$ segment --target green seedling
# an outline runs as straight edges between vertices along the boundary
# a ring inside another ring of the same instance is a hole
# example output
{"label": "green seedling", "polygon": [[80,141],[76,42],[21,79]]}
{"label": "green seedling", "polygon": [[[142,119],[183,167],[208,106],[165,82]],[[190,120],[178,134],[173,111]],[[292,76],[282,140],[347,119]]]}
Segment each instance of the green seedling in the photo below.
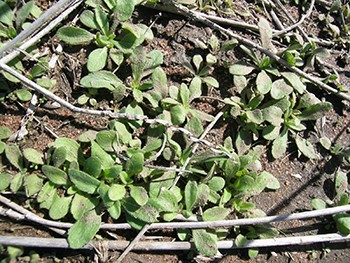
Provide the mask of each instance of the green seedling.
{"label": "green seedling", "polygon": [[195,77],[200,78],[201,82],[213,87],[218,88],[219,84],[217,80],[211,76],[207,76],[213,68],[213,65],[217,63],[217,59],[214,55],[210,54],[208,54],[205,59],[205,62],[201,55],[195,55],[192,60],[193,66],[192,65],[192,64],[188,62],[184,62],[183,64],[186,69]]}

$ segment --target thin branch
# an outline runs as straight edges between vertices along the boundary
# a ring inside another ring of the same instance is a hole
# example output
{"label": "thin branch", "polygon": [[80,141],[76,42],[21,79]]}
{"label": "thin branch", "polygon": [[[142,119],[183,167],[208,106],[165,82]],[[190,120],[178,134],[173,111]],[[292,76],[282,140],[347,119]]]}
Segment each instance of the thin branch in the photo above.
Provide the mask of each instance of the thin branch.
{"label": "thin branch", "polygon": [[189,137],[192,141],[212,146],[212,145],[209,141],[197,139],[191,132],[184,128],[178,127],[174,127],[173,124],[166,121],[162,119],[151,119],[145,115],[141,115],[125,113],[121,113],[113,112],[109,110],[96,110],[80,108],[75,106],[56,95],[32,81],[22,75],[4,63],[0,61],[0,68],[18,79],[27,86],[31,88],[45,96],[57,102],[61,105],[76,113],[80,113],[98,116],[107,116],[111,118],[118,119],[134,120],[143,121],[149,124],[159,124],[164,126],[174,131],[178,131],[183,133]]}
{"label": "thin branch", "polygon": [[[224,113],[224,110],[221,110],[216,116],[213,121],[209,124],[199,138],[199,141],[202,141],[210,130],[211,130]],[[191,155],[195,153],[198,148],[199,144],[195,142],[191,151],[191,154],[184,162],[182,169],[186,169],[186,168],[189,163],[191,159]],[[183,174],[183,172],[179,172],[176,176],[172,185],[170,189],[173,189],[176,185],[179,180]]]}
{"label": "thin branch", "polygon": [[20,47],[12,51],[12,52],[0,59],[0,62],[7,63],[13,59],[22,52],[21,51],[21,50],[25,50],[27,49],[36,43],[44,36],[50,32],[55,27],[73,11],[79,6],[82,1],[75,1],[75,3],[70,5],[70,7],[66,9],[58,16],[53,20],[44,28],[34,36],[27,41],[23,43]]}
{"label": "thin branch", "polygon": [[161,155],[164,150],[166,146],[167,137],[166,134],[163,134],[163,141],[162,145],[160,149],[153,157],[149,159],[144,162],[145,165],[150,164],[152,162],[157,160],[160,155]]}
{"label": "thin branch", "polygon": [[323,89],[328,92],[332,93],[338,96],[343,99],[350,101],[350,97],[347,93],[343,93],[332,87],[324,83],[318,79],[304,72],[300,69],[294,66],[289,65],[287,61],[286,61],[276,54],[264,48],[258,44],[227,29],[222,27],[219,25],[197,14],[185,7],[170,0],[162,0],[162,1],[174,6],[184,15],[196,21],[198,21],[211,27],[214,29],[224,33],[236,39],[242,44],[258,50],[271,58],[281,65],[293,72],[304,78],[308,80],[317,86]]}
{"label": "thin branch", "polygon": [[[150,229],[164,229],[195,228],[204,228],[227,227],[249,225],[263,224],[283,221],[300,220],[331,215],[339,213],[350,212],[350,205],[345,205],[331,208],[297,213],[256,218],[251,218],[228,220],[224,220],[208,222],[176,222],[154,223],[151,224]],[[60,222],[43,219],[8,199],[0,195],[0,202],[18,212],[24,215],[27,220],[40,224],[60,228],[70,228],[73,224]],[[100,229],[106,229],[110,230],[115,229],[133,229],[128,223],[121,223],[119,224],[102,224]]]}
{"label": "thin branch", "polygon": [[24,30],[6,45],[2,48],[0,50],[0,57],[2,57],[4,53],[12,50],[13,49],[28,38],[37,32],[48,23],[51,21],[70,6],[77,4],[81,4],[82,0],[60,0],[59,2],[54,5],[45,12],[37,19],[27,28]]}
{"label": "thin branch", "polygon": [[286,33],[298,27],[304,22],[306,18],[310,17],[311,14],[314,7],[315,1],[316,0],[311,0],[310,6],[306,14],[302,16],[300,20],[296,23],[291,26],[277,32],[272,35],[272,37],[276,37]]}
{"label": "thin branch", "polygon": [[150,224],[146,224],[138,234],[133,241],[129,243],[129,244],[123,252],[118,258],[116,261],[116,263],[121,263],[122,261],[127,255],[139,242],[139,241],[142,237],[147,231],[150,227]]}
{"label": "thin branch", "polygon": [[[234,27],[251,30],[254,31],[259,31],[258,26],[247,23],[242,21],[238,21],[231,19],[229,19],[212,15],[201,13],[197,11],[192,11],[195,13],[199,14],[208,19],[214,22]],[[175,14],[178,14],[178,10],[172,6],[155,3],[146,2],[142,4],[142,5],[148,8]]]}
{"label": "thin branch", "polygon": [[[348,242],[350,240],[350,236],[344,236],[334,233],[332,234],[327,234],[304,236],[300,236],[266,239],[248,240],[243,246],[237,247],[234,240],[226,240],[217,242],[218,249],[226,249],[230,250],[235,249],[239,249],[256,248],[301,245],[306,245],[320,243]],[[42,248],[69,248],[69,245],[66,239],[60,238],[42,238],[32,237],[10,236],[0,236],[0,243],[5,246],[39,247]],[[163,242],[141,241],[134,245],[134,250],[145,251],[163,251],[190,250],[195,247],[193,242]],[[109,250],[125,250],[130,243],[129,241],[120,241],[107,241],[106,244]],[[98,246],[99,241],[93,241],[82,248],[92,250]]]}

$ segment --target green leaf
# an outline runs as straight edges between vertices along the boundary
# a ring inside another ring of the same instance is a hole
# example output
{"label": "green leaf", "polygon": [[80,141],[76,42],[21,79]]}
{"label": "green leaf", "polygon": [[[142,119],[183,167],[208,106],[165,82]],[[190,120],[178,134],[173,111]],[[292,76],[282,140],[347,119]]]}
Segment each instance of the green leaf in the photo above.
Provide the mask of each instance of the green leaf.
{"label": "green leaf", "polygon": [[130,190],[130,195],[135,201],[135,202],[141,206],[145,205],[148,201],[149,197],[148,198],[148,194],[144,187],[131,185],[129,186]]}
{"label": "green leaf", "polygon": [[35,4],[35,1],[32,0],[23,5],[23,6],[19,11],[17,14],[15,22],[16,24],[17,29],[20,29],[25,21],[29,16]]}
{"label": "green leaf", "polygon": [[223,220],[228,216],[229,212],[229,210],[225,208],[221,207],[212,207],[214,208],[210,208],[206,210],[205,210],[202,216],[203,220],[206,221],[210,221]]}
{"label": "green leaf", "polygon": [[95,156],[93,156],[85,160],[84,167],[84,172],[89,173],[87,174],[91,175],[96,178],[101,174],[102,168],[101,162],[100,159]]}
{"label": "green leaf", "polygon": [[32,95],[30,91],[26,89],[18,89],[20,90],[16,90],[15,93],[19,100],[20,100],[24,102],[30,101],[32,97]]}
{"label": "green leaf", "polygon": [[9,26],[11,26],[13,25],[12,21],[14,20],[14,16],[12,11],[11,9],[5,1],[0,1],[0,22],[1,22]]}
{"label": "green leaf", "polygon": [[48,165],[43,165],[42,167],[42,171],[51,182],[57,185],[67,185],[68,183],[68,177],[66,173],[62,170],[56,167]]}
{"label": "green leaf", "polygon": [[301,121],[310,120],[316,120],[323,117],[326,113],[332,109],[332,104],[328,102],[322,102],[315,104],[305,109],[298,117]]}
{"label": "green leaf", "polygon": [[75,220],[79,220],[84,214],[85,213],[93,209],[97,206],[98,202],[98,199],[84,196],[84,195],[77,193],[76,193],[71,203],[70,210],[70,211],[73,216]]}
{"label": "green leaf", "polygon": [[276,159],[277,159],[284,156],[286,152],[287,148],[288,138],[288,128],[284,127],[280,135],[273,141],[272,148],[272,156]]}
{"label": "green leaf", "polygon": [[197,190],[197,182],[195,181],[188,181],[188,182],[185,187],[184,197],[185,199],[185,204],[186,210],[192,211],[191,210],[196,202],[198,193]]}
{"label": "green leaf", "polygon": [[98,231],[100,227],[101,221],[101,216],[97,215],[95,210],[91,210],[85,213],[84,213],[82,217],[69,229],[68,234],[68,242],[70,247],[73,248],[80,248],[84,246],[89,242],[90,242],[95,235]]}
{"label": "green leaf", "polygon": [[129,197],[124,199],[122,204],[125,209],[129,215],[133,217],[146,223],[152,223],[157,221],[157,217],[159,216],[159,213],[155,207],[148,203],[144,206],[140,206],[135,202],[133,198]]}
{"label": "green leaf", "polygon": [[6,147],[6,143],[5,143],[1,141],[0,142],[0,155],[4,152]]}
{"label": "green leaf", "polygon": [[327,137],[321,137],[319,140],[320,143],[325,149],[330,150],[332,145],[332,144],[331,140]]}
{"label": "green leaf", "polygon": [[49,181],[45,183],[38,194],[37,199],[38,202],[41,203],[49,199],[53,196],[56,191],[55,185],[51,182]]}
{"label": "green leaf", "polygon": [[59,167],[63,164],[67,158],[67,152],[66,148],[62,146],[55,149],[52,155],[51,159],[55,167]]}
{"label": "green leaf", "polygon": [[[117,132],[119,139],[123,142],[121,143],[127,144],[132,140],[132,136],[131,134],[125,125],[125,124],[122,123],[117,121],[112,121],[110,124],[111,129],[115,130]],[[96,138],[98,143],[104,148],[107,146],[107,139],[109,148],[112,147],[112,140],[111,142],[112,137],[111,134],[108,134],[109,138],[103,138],[106,137],[102,135],[106,135],[107,136],[107,131],[106,133],[106,134],[103,132],[99,132],[97,138]],[[108,131],[110,133],[113,131]]]}
{"label": "green leaf", "polygon": [[203,132],[204,131],[203,126],[200,119],[197,117],[193,117],[189,119],[185,126],[185,128],[191,132],[194,136],[200,136]]}
{"label": "green leaf", "polygon": [[238,132],[237,137],[235,143],[235,144],[238,154],[242,155],[243,154],[248,151],[251,147],[252,141],[252,136],[251,132],[249,132],[243,129],[240,129],[239,134]]}
{"label": "green leaf", "polygon": [[259,252],[259,250],[257,249],[248,249],[248,255],[251,260],[253,260],[258,256]]}
{"label": "green leaf", "polygon": [[272,83],[272,86],[270,92],[272,98],[276,100],[279,100],[293,92],[293,88],[288,84],[286,83],[284,79],[278,79]]}
{"label": "green leaf", "polygon": [[271,173],[264,171],[258,176],[261,178],[265,181],[265,187],[272,190],[276,190],[280,188],[280,184],[276,177],[271,174]]}
{"label": "green leaf", "polygon": [[95,36],[88,31],[84,29],[74,27],[70,26],[65,26],[60,28],[57,32],[57,36],[64,42],[71,45],[78,45],[87,44],[91,42],[94,38]]}
{"label": "green leaf", "polygon": [[99,71],[90,73],[82,78],[80,81],[81,85],[87,88],[97,88],[95,89],[101,88],[105,88],[111,91],[115,90],[118,86],[122,85],[122,82],[116,75],[109,71],[103,70]]}
{"label": "green leaf", "polygon": [[299,76],[292,72],[282,72],[281,74],[289,83],[299,94],[303,94],[305,92],[306,88],[305,84],[303,83],[302,82]]}
{"label": "green leaf", "polygon": [[272,86],[272,81],[268,74],[263,69],[258,75],[256,79],[257,90],[262,94],[266,94],[271,90]]}
{"label": "green leaf", "polygon": [[87,193],[91,194],[95,193],[100,184],[100,181],[86,173],[78,170],[76,169],[69,169],[68,171],[69,177],[73,184],[80,190]]}
{"label": "green leaf", "polygon": [[245,175],[241,176],[237,179],[236,180],[232,186],[238,193],[242,193],[251,192],[256,186],[255,181],[253,177],[248,175]]}
{"label": "green leaf", "polygon": [[11,180],[12,179],[11,174],[5,172],[1,172],[3,173],[0,173],[0,191],[2,191],[6,189],[10,186]]}
{"label": "green leaf", "polygon": [[269,125],[265,127],[262,132],[262,135],[264,139],[269,140],[271,141],[276,139],[279,135],[280,129],[282,127],[278,126]]}
{"label": "green leaf", "polygon": [[108,208],[107,210],[112,218],[116,220],[119,219],[119,218],[121,214],[122,208],[121,210],[121,205],[120,201],[115,201],[113,205]]}
{"label": "green leaf", "polygon": [[187,87],[183,82],[180,87],[179,93],[180,91],[180,97],[183,105],[188,106],[189,104],[189,91]]}
{"label": "green leaf", "polygon": [[[24,249],[20,247],[8,246],[7,248],[7,252],[9,256],[9,259],[11,260],[8,260],[9,262],[14,261],[16,261],[18,257],[22,256],[24,252]],[[7,258],[3,261],[5,262],[8,258]]]}
{"label": "green leaf", "polygon": [[210,233],[203,229],[192,229],[192,234],[195,245],[196,248],[201,255],[209,256],[213,257],[217,255],[218,251],[217,242],[217,236],[214,234]]}
{"label": "green leaf", "polygon": [[225,179],[221,177],[217,176],[215,176],[208,181],[208,185],[211,190],[215,192],[217,192],[223,189],[225,185]]}
{"label": "green leaf", "polygon": [[98,159],[101,165],[102,170],[110,168],[115,165],[114,164],[115,162],[112,157],[99,146],[100,145],[93,141],[90,143],[92,144],[91,149],[91,157]]}
{"label": "green leaf", "polygon": [[343,193],[347,192],[348,186],[348,181],[347,174],[340,170],[338,170],[335,175],[335,190],[337,195],[339,195]]}
{"label": "green leaf", "polygon": [[274,126],[280,126],[283,122],[284,120],[282,116],[283,116],[283,112],[279,107],[275,106],[270,106],[263,109],[262,112],[264,120],[268,121],[269,122]]}
{"label": "green leaf", "polygon": [[247,238],[241,234],[237,235],[237,236],[235,240],[235,245],[238,247],[243,247],[247,241]]}
{"label": "green leaf", "polygon": [[183,107],[185,106],[179,104],[171,108],[171,111],[170,109],[172,123],[175,125],[179,125],[185,122],[187,114],[187,110]]}
{"label": "green leaf", "polygon": [[154,92],[155,92],[160,95],[160,98],[165,98],[168,94],[167,77],[164,71],[161,67],[158,67],[153,71],[152,76],[152,80],[153,88]]}
{"label": "green leaf", "polygon": [[11,131],[10,129],[5,126],[0,126],[0,140],[4,140],[9,138],[10,137],[12,132]]}
{"label": "green leaf", "polygon": [[62,218],[66,216],[68,214],[71,203],[73,196],[64,197],[59,197],[57,196],[54,200],[49,210],[49,215],[53,220],[57,220]]}
{"label": "green leaf", "polygon": [[5,149],[5,153],[6,157],[10,163],[18,169],[21,170],[23,169],[23,157],[21,152],[18,146],[16,145],[6,145]]}
{"label": "green leaf", "polygon": [[239,62],[229,67],[229,70],[230,74],[240,76],[245,76],[251,73],[255,68],[255,67],[243,62]]}
{"label": "green leaf", "polygon": [[327,207],[326,203],[322,199],[314,198],[316,199],[312,199],[311,204],[313,208],[317,210],[324,209]]}
{"label": "green leaf", "polygon": [[107,15],[102,9],[100,6],[97,6],[95,9],[95,20],[99,28],[102,32],[105,35],[109,35],[109,23]]}
{"label": "green leaf", "polygon": [[178,203],[178,201],[176,195],[173,191],[162,189],[159,195],[159,196],[152,197],[150,200],[150,203],[160,212],[177,212],[179,208]]}
{"label": "green leaf", "polygon": [[108,48],[106,47],[102,47],[104,48],[99,48],[94,50],[89,54],[88,58],[87,67],[90,72],[95,72],[101,70],[105,67],[107,63],[108,53]]}
{"label": "green leaf", "polygon": [[91,28],[92,29],[98,29],[98,26],[95,20],[95,13],[90,10],[84,10],[80,16],[79,21],[87,27]]}
{"label": "green leaf", "polygon": [[335,215],[336,226],[339,232],[344,235],[349,235],[350,233],[350,215],[348,214],[338,214],[340,215]]}
{"label": "green leaf", "polygon": [[206,84],[211,86],[215,88],[219,88],[219,82],[214,78],[210,76],[206,77],[204,77],[203,80]]}
{"label": "green leaf", "polygon": [[126,190],[124,185],[116,184],[112,184],[109,188],[108,192],[108,196],[110,200],[114,201],[121,200],[126,194]]}
{"label": "green leaf", "polygon": [[196,76],[191,80],[189,87],[189,99],[190,103],[193,99],[200,97],[202,94],[202,82],[200,78]]}
{"label": "green leaf", "polygon": [[133,154],[126,163],[125,165],[125,169],[129,176],[133,176],[133,175],[141,173],[143,169],[144,163],[144,156],[142,152],[137,152]]}
{"label": "green leaf", "polygon": [[29,197],[39,192],[41,189],[43,185],[43,179],[39,177],[39,176],[35,174],[30,174],[32,175],[26,176],[24,178],[24,183],[27,197]]}
{"label": "green leaf", "polygon": [[18,173],[15,177],[14,176],[11,182],[10,187],[10,188],[13,193],[17,193],[17,191],[21,189],[23,185],[24,177],[25,176],[21,173]]}
{"label": "green leaf", "polygon": [[43,159],[43,155],[44,154],[40,153],[34,149],[30,148],[26,148],[23,150],[23,154],[26,159],[27,160],[32,163],[37,164],[43,165],[44,164]]}
{"label": "green leaf", "polygon": [[251,111],[246,111],[246,115],[248,119],[249,122],[252,122],[256,124],[261,124],[264,120],[262,111],[260,109],[256,109]]}
{"label": "green leaf", "polygon": [[304,139],[297,135],[295,139],[296,143],[296,144],[298,148],[301,152],[302,154],[311,159],[315,159],[318,157],[315,151],[313,146],[310,142],[305,139]]}
{"label": "green leaf", "polygon": [[68,138],[67,138],[62,137],[55,140],[54,145],[55,148],[59,148],[61,147],[65,148],[66,152],[66,160],[69,162],[77,161],[78,159],[78,154],[80,150],[80,146],[75,140]]}
{"label": "green leaf", "polygon": [[116,2],[116,6],[115,10],[118,14],[118,16],[121,21],[125,21],[129,19],[131,17],[134,10],[135,4],[135,0],[119,0]]}
{"label": "green leaf", "polygon": [[291,119],[288,119],[286,123],[286,124],[289,128],[294,130],[297,131],[302,131],[306,129],[306,125],[305,127],[301,122],[299,118],[295,117]]}

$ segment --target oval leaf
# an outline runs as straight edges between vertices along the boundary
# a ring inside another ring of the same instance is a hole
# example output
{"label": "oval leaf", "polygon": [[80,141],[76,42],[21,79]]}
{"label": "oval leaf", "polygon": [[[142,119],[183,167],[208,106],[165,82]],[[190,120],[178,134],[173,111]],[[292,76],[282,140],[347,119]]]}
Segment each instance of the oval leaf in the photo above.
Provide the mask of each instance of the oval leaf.
{"label": "oval leaf", "polygon": [[301,136],[296,136],[295,140],[298,148],[301,152],[302,154],[311,159],[316,159],[317,157],[317,155],[312,144],[308,141],[307,140],[300,137]]}
{"label": "oval leaf", "polygon": [[222,207],[215,207],[207,209],[203,214],[202,217],[204,221],[210,221],[223,220],[228,216],[229,212],[229,210]]}
{"label": "oval leaf", "polygon": [[91,42],[94,38],[94,35],[92,34],[88,31],[83,29],[70,26],[65,26],[61,28],[57,31],[57,35],[62,41],[67,43],[71,45],[76,45],[87,44]]}
{"label": "oval leaf", "polygon": [[272,85],[272,81],[268,74],[263,69],[258,75],[256,80],[257,90],[262,94],[267,94],[271,89]]}
{"label": "oval leaf", "polygon": [[62,170],[56,167],[48,165],[43,165],[42,167],[42,171],[51,182],[57,185],[67,185],[68,183],[68,177],[66,173]]}
{"label": "oval leaf", "polygon": [[293,92],[293,88],[288,84],[286,83],[284,79],[278,79],[272,83],[272,85],[270,93],[272,98],[276,100],[279,100]]}
{"label": "oval leaf", "polygon": [[95,72],[101,70],[106,66],[107,62],[108,55],[108,51],[107,47],[103,47],[103,48],[96,49],[89,54],[88,58],[87,67],[90,72]]}
{"label": "oval leaf", "polygon": [[92,240],[92,239],[98,231],[100,227],[101,221],[101,216],[97,215],[95,210],[91,210],[85,213],[84,213],[82,217],[69,229],[68,234],[68,242],[70,247],[73,248],[80,248],[84,246],[90,241]]}
{"label": "oval leaf", "polygon": [[36,164],[44,164],[43,159],[43,155],[44,154],[40,153],[34,149],[30,148],[26,148],[23,150],[23,154],[26,159],[30,162]]}
{"label": "oval leaf", "polygon": [[68,196],[70,197],[56,197],[49,210],[49,215],[52,219],[56,220],[60,219],[64,217],[68,214],[70,206],[73,196]]}
{"label": "oval leaf", "polygon": [[76,169],[69,169],[68,173],[70,179],[75,186],[80,190],[87,193],[91,194],[95,193],[100,184],[100,181],[86,173],[78,170]]}

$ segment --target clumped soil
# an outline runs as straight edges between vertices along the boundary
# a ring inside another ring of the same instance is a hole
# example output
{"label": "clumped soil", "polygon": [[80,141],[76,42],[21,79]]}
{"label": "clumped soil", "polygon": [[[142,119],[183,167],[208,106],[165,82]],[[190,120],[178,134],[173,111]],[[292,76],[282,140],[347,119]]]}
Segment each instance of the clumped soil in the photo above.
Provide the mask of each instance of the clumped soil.
{"label": "clumped soil", "polygon": [[[320,147],[318,151],[324,156],[316,160],[309,160],[299,156],[297,150],[291,146],[287,156],[278,160],[272,160],[269,152],[264,153],[262,157],[263,168],[277,177],[282,186],[278,191],[261,193],[251,200],[269,215],[288,214],[312,209],[310,201],[314,198],[330,199],[334,192],[330,182],[334,177],[334,173],[341,162],[336,158],[331,156]],[[176,84],[190,80],[191,74],[181,64],[186,60],[190,61],[194,54],[206,54],[196,45],[198,39],[206,43],[213,33],[222,41],[227,40],[220,33],[200,24],[194,23],[183,17],[166,13],[162,14],[151,27],[155,36],[154,40],[146,45],[149,50],[156,49],[161,50],[164,55],[164,69],[171,84]],[[73,113],[64,108],[49,110],[38,107],[34,113],[39,122],[33,121],[28,128],[29,134],[20,143],[20,147],[30,147],[43,152],[54,139],[44,128],[47,127],[61,137],[77,138],[81,133],[90,129],[100,130],[107,126],[109,119]],[[324,262],[347,262],[350,257],[349,243],[321,244],[310,246],[297,246],[262,249],[256,259],[248,260],[247,251],[240,250],[222,251],[224,257],[218,262],[307,262],[311,261]],[[327,94],[321,91],[315,91],[320,98],[325,97],[333,103],[334,109],[325,116],[326,121],[323,130],[324,134],[335,143],[345,146],[349,146],[350,132],[350,120],[347,103],[341,101],[333,95]],[[208,113],[214,114],[224,106],[218,101],[232,94],[232,78],[220,66],[212,73],[220,83],[220,90],[210,89],[205,91],[207,97],[194,102],[195,107]],[[191,262],[193,254],[187,251],[169,252],[131,252],[123,262]],[[0,235],[8,235],[42,237],[57,237],[55,233],[35,225],[14,222],[1,216],[0,221]],[[292,221],[274,224],[283,234],[294,235],[303,235],[325,233],[327,224],[317,218],[312,220]],[[86,50],[74,50],[62,58],[62,67],[52,74],[60,75],[63,71],[71,84],[78,81],[86,62]],[[90,262],[97,259],[95,253],[83,251],[40,249],[41,262]],[[9,127],[14,133],[18,130],[28,104],[21,105],[15,102],[7,100],[0,103],[0,124]],[[221,143],[225,136],[235,133],[235,128],[228,122],[219,122],[208,135],[206,139],[214,143]],[[248,9],[252,14],[258,13],[248,1],[235,1],[234,5],[237,11],[231,17],[242,21],[257,24],[256,16],[243,16]],[[64,81],[59,77],[58,95],[74,103],[79,92],[79,87],[64,88]],[[139,7],[134,18],[150,26],[158,14],[157,11]],[[316,11],[302,27],[316,37],[320,36]],[[242,54],[231,51],[219,54],[221,61],[233,63],[242,58]],[[343,85],[349,88],[349,65],[343,63],[344,72],[340,76]],[[339,54],[338,50],[329,50],[333,55],[328,62],[338,68]],[[296,6],[287,7],[297,21],[300,16],[300,11]],[[129,231],[126,235],[122,233],[118,234],[120,238],[134,239],[137,231]],[[310,124],[308,134],[311,138],[316,136],[313,131],[318,124],[315,122]],[[118,256],[119,252],[110,252],[108,256],[111,263]],[[98,108],[107,108],[109,103],[104,100],[97,105]],[[51,5],[52,1],[39,1],[44,9]],[[247,33],[241,29],[237,31],[254,39],[259,37]],[[151,232],[145,236],[160,234]],[[55,41],[50,36],[48,43]],[[32,212],[39,212],[33,208]]]}

